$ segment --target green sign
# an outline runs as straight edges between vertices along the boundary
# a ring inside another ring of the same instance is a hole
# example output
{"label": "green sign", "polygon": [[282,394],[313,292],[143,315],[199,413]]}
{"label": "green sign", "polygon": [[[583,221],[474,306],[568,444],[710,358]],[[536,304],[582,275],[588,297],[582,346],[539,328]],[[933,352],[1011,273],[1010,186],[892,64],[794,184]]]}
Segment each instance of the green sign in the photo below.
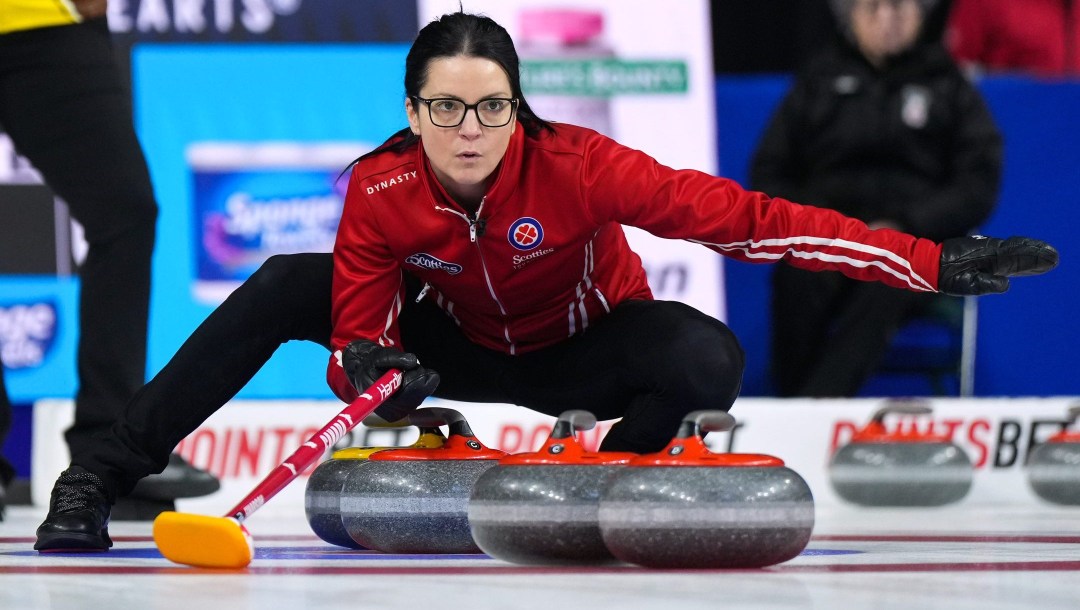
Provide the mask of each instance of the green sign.
{"label": "green sign", "polygon": [[525,94],[569,95],[595,97],[606,97],[631,94],[682,94],[688,92],[688,69],[685,61],[678,60],[664,61],[626,61],[613,58],[549,60],[522,60],[522,87]]}

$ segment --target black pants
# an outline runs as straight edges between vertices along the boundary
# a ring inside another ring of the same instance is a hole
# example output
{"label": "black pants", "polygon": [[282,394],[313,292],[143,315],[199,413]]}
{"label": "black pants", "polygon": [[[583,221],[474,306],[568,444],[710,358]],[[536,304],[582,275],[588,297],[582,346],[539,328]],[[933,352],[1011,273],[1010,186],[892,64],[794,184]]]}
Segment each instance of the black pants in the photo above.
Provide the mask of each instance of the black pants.
{"label": "black pants", "polygon": [[81,280],[77,365],[79,385],[76,397],[75,422],[65,435],[72,454],[88,448],[95,432],[108,429],[145,380],[147,323],[157,207],[143,153],[134,131],[130,96],[118,72],[105,18],[76,25],[44,28],[0,35],[0,122],[18,150],[39,170],[48,186],[68,204],[72,215],[84,228],[89,250],[79,272]]}
{"label": "black pants", "polygon": [[[553,416],[572,408],[588,409],[600,419],[624,418],[611,429],[601,447],[606,450],[657,451],[671,439],[685,413],[698,409],[729,409],[740,389],[744,359],[736,338],[724,324],[681,303],[658,301],[631,301],[622,304],[582,335],[558,345],[515,357],[482,348],[468,341],[449,317],[428,299],[417,303],[410,297],[400,317],[403,345],[429,367],[438,371],[442,380],[435,396],[453,400],[514,403]],[[103,477],[111,495],[124,494],[141,477],[161,470],[174,447],[242,388],[284,341],[305,339],[329,347],[331,298],[332,258],[327,253],[272,257],[198,327],[169,363],[136,395],[110,434],[99,435],[96,446],[73,457],[73,463]]]}
{"label": "black pants", "polygon": [[879,366],[896,332],[905,321],[927,303],[934,295],[901,290],[878,283],[852,280],[837,272],[811,272],[781,264],[776,266],[773,276],[772,312],[772,371],[779,396],[836,397],[853,397]]}
{"label": "black pants", "polygon": [[[8,399],[4,382],[2,371],[0,371],[0,449],[2,449],[4,440],[7,436],[10,429],[12,418],[12,409]],[[6,486],[14,478],[15,474],[14,467],[0,454],[0,487]],[[0,494],[0,508],[2,508],[3,502],[3,494]]]}

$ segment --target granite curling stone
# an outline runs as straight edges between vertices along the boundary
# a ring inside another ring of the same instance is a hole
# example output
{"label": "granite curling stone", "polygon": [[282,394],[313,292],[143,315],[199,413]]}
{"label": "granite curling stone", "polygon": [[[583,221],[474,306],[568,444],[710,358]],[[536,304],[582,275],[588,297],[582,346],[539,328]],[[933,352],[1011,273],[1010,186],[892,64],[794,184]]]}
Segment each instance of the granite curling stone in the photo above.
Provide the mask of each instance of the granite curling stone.
{"label": "granite curling stone", "polygon": [[[333,452],[330,459],[320,464],[312,473],[308,479],[305,491],[305,510],[308,523],[315,534],[325,542],[346,548],[359,549],[365,548],[352,539],[342,523],[340,503],[345,480],[349,473],[376,452],[396,447],[350,447]],[[446,439],[438,427],[420,427],[418,439],[409,447],[415,449],[435,448],[443,445]]]}
{"label": "granite curling stone", "polygon": [[540,565],[613,563],[617,561],[608,550],[600,534],[598,515],[600,492],[610,477],[637,454],[626,452],[589,452],[582,447],[576,433],[594,428],[597,420],[588,411],[572,410],[560,414],[548,439],[537,452],[512,455],[499,460],[498,465],[484,472],[475,483],[469,500],[468,517],[474,540],[482,551],[493,557],[514,563]]}
{"label": "granite curling stone", "polygon": [[477,478],[507,453],[485,447],[476,439],[462,413],[446,408],[425,408],[413,412],[407,420],[416,427],[447,425],[449,432],[443,446],[432,449],[390,449],[374,453],[345,476],[340,503],[342,523],[351,538],[363,547],[387,553],[436,554],[481,552],[472,538],[467,519],[468,497]]}
{"label": "granite curling stone", "polygon": [[1028,459],[1028,482],[1033,491],[1041,498],[1051,503],[1063,505],[1080,505],[1080,431],[1071,431],[1067,430],[1080,418],[1080,405],[1069,408],[1068,417],[1063,424],[1062,430],[1034,449]]}
{"label": "granite curling stone", "polygon": [[828,473],[832,487],[841,498],[857,505],[887,507],[940,506],[956,502],[964,498],[972,486],[974,469],[968,455],[946,436],[912,429],[888,433],[882,421],[889,414],[917,416],[933,413],[931,407],[915,403],[898,402],[887,404],[878,410],[863,429],[855,433],[850,442],[837,450],[830,461]]}
{"label": "granite curling stone", "polygon": [[777,564],[797,556],[808,544],[814,524],[813,494],[803,478],[774,456],[759,454],[719,454],[710,452],[702,440],[706,432],[731,430],[736,421],[724,411],[697,411],[686,415],[677,435],[662,452],[635,457],[611,479],[601,496],[599,511],[600,530],[605,544],[617,559],[647,567],[685,569],[756,568]]}

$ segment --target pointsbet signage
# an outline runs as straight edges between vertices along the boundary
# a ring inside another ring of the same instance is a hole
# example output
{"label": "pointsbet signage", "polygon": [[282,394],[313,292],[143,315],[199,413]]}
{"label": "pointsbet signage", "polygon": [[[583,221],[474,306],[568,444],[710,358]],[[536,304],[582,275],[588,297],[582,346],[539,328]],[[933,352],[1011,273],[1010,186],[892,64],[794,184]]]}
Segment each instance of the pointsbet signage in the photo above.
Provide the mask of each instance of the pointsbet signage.
{"label": "pointsbet signage", "polygon": [[[972,486],[956,507],[1045,504],[1030,488],[1027,456],[1065,426],[1068,408],[1075,403],[1075,398],[1061,398],[937,399],[925,402],[933,411],[928,415],[888,415],[883,423],[889,431],[915,430],[942,434],[967,455],[972,465]],[[344,407],[336,401],[234,401],[216,413],[178,446],[177,451],[198,466],[207,468],[222,478],[222,490],[213,496],[183,501],[182,510],[213,514],[225,511]],[[714,452],[762,453],[778,457],[807,481],[819,508],[849,506],[834,490],[830,481],[829,462],[836,450],[848,442],[886,402],[880,399],[826,400],[740,398],[730,412],[739,423],[733,432],[707,434],[706,443]],[[511,453],[536,451],[548,437],[555,419],[514,405],[462,403],[428,398],[423,407],[449,407],[464,413],[477,439],[486,446]],[[51,484],[68,462],[61,436],[73,417],[71,401],[44,401],[34,406],[34,503],[46,504]],[[359,427],[341,439],[335,448],[354,446],[407,446],[417,439],[416,428],[392,429]],[[258,514],[303,512],[304,480],[300,478]],[[580,436],[587,450],[596,450],[614,421],[605,421]]]}

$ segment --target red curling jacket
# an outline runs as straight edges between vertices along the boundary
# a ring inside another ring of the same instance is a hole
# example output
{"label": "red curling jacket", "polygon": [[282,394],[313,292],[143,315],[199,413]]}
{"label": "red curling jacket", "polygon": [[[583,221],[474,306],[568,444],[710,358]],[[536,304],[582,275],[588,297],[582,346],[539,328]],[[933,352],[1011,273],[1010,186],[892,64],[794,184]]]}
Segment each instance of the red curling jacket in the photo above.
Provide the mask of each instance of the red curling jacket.
{"label": "red curling jacket", "polygon": [[941,248],[936,243],[891,230],[869,230],[864,223],[827,209],[800,205],[741,188],[736,182],[693,170],[675,170],[589,129],[556,123],[555,133],[529,137],[518,124],[491,186],[474,217],[467,214],[438,183],[420,144],[401,154],[386,152],[361,160],[352,171],[334,252],[332,349],[327,381],[338,396],[348,402],[358,396],[341,367],[341,349],[353,340],[363,338],[402,348],[396,320],[404,301],[403,269],[427,283],[422,298],[433,298],[472,342],[513,355],[549,346],[581,332],[626,299],[652,299],[640,258],[630,249],[620,225],[636,226],[663,238],[686,239],[747,263],[783,260],[808,270],[837,270],[855,279],[880,281],[897,288],[936,292]]}

